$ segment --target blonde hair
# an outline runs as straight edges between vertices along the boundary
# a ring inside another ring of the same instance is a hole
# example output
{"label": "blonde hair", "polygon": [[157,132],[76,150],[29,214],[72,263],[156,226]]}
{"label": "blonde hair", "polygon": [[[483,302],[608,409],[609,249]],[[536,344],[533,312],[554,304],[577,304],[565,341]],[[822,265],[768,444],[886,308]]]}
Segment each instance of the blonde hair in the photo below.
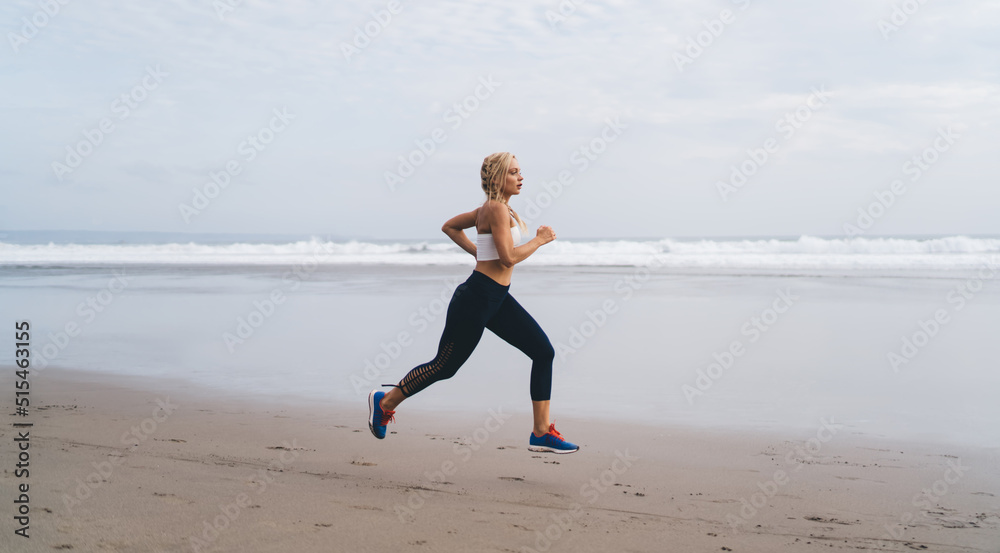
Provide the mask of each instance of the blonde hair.
{"label": "blonde hair", "polygon": [[[487,200],[495,200],[506,204],[502,193],[503,183],[509,169],[512,159],[517,158],[509,152],[496,152],[485,157],[481,168],[481,185],[483,190],[486,194]],[[515,212],[514,216],[523,234],[527,232],[527,226]],[[510,208],[508,203],[508,208],[513,212]]]}

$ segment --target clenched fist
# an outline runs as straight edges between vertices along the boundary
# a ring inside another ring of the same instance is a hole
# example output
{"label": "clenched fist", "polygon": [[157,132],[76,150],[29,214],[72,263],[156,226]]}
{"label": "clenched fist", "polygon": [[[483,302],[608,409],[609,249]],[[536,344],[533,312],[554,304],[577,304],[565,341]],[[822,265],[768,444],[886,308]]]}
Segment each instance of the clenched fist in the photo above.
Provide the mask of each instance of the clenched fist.
{"label": "clenched fist", "polygon": [[552,241],[556,239],[556,235],[552,228],[548,226],[543,225],[538,228],[536,235],[537,238],[541,239],[543,245]]}

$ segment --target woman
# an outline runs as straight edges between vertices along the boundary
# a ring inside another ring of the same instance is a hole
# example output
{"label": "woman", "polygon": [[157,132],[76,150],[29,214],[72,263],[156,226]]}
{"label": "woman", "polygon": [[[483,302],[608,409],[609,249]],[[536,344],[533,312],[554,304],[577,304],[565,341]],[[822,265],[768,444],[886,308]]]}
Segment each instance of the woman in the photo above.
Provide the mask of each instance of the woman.
{"label": "woman", "polygon": [[[434,360],[413,369],[387,393],[373,389],[369,396],[369,427],[377,439],[385,438],[387,422],[394,421],[395,409],[402,401],[437,381],[452,377],[473,352],[486,328],[532,358],[530,391],[533,407],[534,427],[529,439],[529,450],[568,453],[577,452],[578,446],[566,441],[549,421],[549,409],[554,349],[541,327],[508,292],[514,265],[526,259],[542,245],[554,240],[556,236],[549,226],[540,226],[534,238],[520,246],[521,232],[527,227],[508,205],[509,198],[520,193],[522,177],[518,161],[507,151],[486,156],[481,169],[482,188],[488,197],[482,207],[456,216],[445,223],[442,230],[464,250],[476,257],[476,266],[470,277],[456,288],[447,311],[445,325]],[[475,226],[477,231],[477,244],[473,245],[463,230]]]}

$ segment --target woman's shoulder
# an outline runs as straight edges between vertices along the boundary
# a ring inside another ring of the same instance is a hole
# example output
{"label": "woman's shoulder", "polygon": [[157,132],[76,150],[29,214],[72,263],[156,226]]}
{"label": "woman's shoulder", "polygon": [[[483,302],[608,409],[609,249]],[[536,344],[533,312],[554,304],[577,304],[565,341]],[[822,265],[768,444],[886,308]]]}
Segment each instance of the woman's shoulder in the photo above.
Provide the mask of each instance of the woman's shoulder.
{"label": "woman's shoulder", "polygon": [[509,213],[510,209],[508,205],[500,201],[491,199],[487,199],[479,209],[488,214],[500,213],[505,214]]}

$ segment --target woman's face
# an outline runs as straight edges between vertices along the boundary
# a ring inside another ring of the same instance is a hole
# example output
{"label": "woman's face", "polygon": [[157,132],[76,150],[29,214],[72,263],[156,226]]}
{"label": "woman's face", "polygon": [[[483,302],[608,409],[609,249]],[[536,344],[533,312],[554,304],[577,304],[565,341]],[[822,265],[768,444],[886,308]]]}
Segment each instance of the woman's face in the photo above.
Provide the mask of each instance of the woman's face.
{"label": "woman's face", "polygon": [[502,189],[505,195],[519,195],[523,178],[520,172],[520,167],[516,158],[513,158],[503,181],[503,187]]}

